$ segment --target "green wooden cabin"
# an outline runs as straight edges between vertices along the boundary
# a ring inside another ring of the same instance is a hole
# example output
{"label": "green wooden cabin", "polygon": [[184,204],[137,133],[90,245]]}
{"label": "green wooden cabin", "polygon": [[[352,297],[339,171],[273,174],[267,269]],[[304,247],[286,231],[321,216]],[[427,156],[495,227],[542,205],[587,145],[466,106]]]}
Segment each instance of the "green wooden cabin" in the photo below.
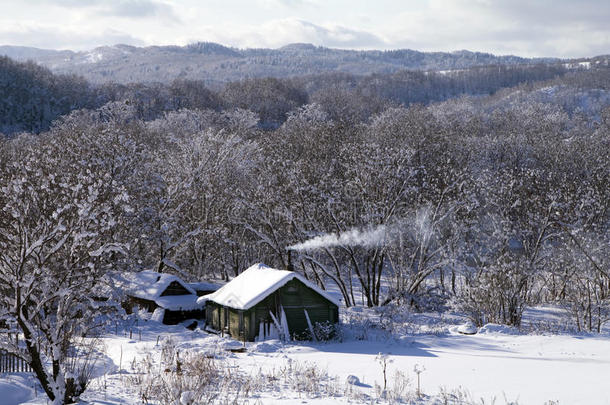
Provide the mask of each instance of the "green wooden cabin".
{"label": "green wooden cabin", "polygon": [[[206,321],[208,326],[218,331],[227,333],[235,339],[251,341],[272,337],[275,331],[283,334],[284,318],[288,329],[288,333],[292,339],[311,339],[310,324],[313,328],[317,324],[338,324],[338,302],[326,292],[294,272],[273,269],[259,263],[248,269],[216,292],[200,298],[206,302]],[[285,318],[281,317],[284,312]]]}

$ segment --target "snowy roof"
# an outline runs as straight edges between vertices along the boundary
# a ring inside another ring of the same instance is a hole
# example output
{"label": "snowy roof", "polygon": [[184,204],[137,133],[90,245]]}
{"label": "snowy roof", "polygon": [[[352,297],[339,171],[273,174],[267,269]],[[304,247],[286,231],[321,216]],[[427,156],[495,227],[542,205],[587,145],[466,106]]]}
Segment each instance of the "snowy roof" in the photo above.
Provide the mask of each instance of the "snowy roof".
{"label": "snowy roof", "polygon": [[149,270],[145,270],[137,273],[132,273],[126,276],[130,284],[127,290],[127,294],[143,299],[154,300],[158,299],[171,283],[175,281],[185,288],[190,294],[196,295],[195,291],[186,283],[176,276],[164,273],[160,273]]}
{"label": "snowy roof", "polygon": [[197,303],[204,304],[207,300],[212,301],[221,305],[230,307],[235,309],[246,310],[254,306],[264,299],[269,295],[295,278],[334,304],[339,306],[338,301],[326,292],[307,280],[298,273],[285,270],[279,270],[271,268],[261,263],[250,267],[217,291],[199,298]]}
{"label": "snowy roof", "polygon": [[[197,296],[194,290],[186,283],[176,276],[164,273],[160,273],[149,270],[145,270],[137,273],[132,273],[114,274],[115,283],[119,285],[124,289],[126,294],[134,297],[153,301],[158,305],[163,308],[171,310],[193,310],[201,308],[201,304],[197,303]],[[183,295],[174,295],[160,296],[169,286],[172,282],[176,282],[182,286],[188,293]]]}

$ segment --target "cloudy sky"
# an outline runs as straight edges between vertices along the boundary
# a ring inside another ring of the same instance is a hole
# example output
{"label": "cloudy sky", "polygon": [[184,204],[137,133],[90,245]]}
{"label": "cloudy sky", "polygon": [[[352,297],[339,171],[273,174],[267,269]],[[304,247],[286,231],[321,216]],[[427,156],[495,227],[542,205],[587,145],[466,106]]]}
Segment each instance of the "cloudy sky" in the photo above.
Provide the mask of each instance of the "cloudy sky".
{"label": "cloudy sky", "polygon": [[304,42],[330,47],[356,49],[385,49],[408,48],[427,51],[450,51],[463,49],[524,56],[582,57],[610,53],[610,1],[606,0],[0,0],[0,45],[17,45],[56,49],[87,50],[97,46],[121,43],[136,45],[182,45],[197,41],[211,41],[237,47],[279,47],[289,43]]}

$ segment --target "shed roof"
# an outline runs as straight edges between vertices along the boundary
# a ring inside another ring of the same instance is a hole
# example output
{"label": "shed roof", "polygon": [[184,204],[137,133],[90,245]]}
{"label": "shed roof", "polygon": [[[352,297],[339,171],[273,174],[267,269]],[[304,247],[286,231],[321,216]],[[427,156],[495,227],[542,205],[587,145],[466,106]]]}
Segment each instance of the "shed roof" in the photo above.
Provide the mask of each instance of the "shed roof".
{"label": "shed roof", "polygon": [[224,286],[215,292],[198,298],[198,303],[202,304],[209,300],[221,305],[241,310],[247,310],[254,306],[264,299],[272,293],[294,279],[298,280],[316,292],[335,305],[339,306],[339,302],[333,297],[326,292],[307,280],[299,274],[291,271],[274,269],[267,266],[265,264],[259,263],[248,268]]}
{"label": "shed roof", "polygon": [[[193,310],[201,308],[201,304],[197,304],[197,296],[194,290],[185,282],[176,276],[164,273],[160,273],[150,270],[146,270],[135,273],[117,273],[112,277],[115,287],[122,288],[127,295],[138,298],[153,301],[158,305],[163,308],[171,310]],[[163,292],[174,282],[180,284],[189,293],[181,295],[172,295],[162,296]]]}
{"label": "shed roof", "polygon": [[160,273],[149,270],[145,270],[137,273],[131,273],[126,277],[129,281],[129,287],[127,290],[127,294],[140,298],[152,300],[155,300],[161,297],[161,295],[169,286],[174,281],[184,287],[186,291],[190,294],[196,295],[195,291],[186,283],[176,276],[164,273]]}

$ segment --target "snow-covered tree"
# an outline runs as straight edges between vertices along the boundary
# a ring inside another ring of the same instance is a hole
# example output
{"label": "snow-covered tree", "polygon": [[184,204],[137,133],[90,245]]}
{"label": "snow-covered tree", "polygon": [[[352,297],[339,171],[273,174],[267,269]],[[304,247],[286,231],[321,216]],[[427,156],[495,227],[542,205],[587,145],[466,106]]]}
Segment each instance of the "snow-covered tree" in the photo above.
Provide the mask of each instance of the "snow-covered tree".
{"label": "snow-covered tree", "polygon": [[108,187],[112,177],[107,173],[101,176],[92,168],[95,164],[78,140],[79,133],[64,133],[62,137],[47,135],[37,138],[24,136],[4,146],[4,158],[8,159],[0,168],[0,292],[0,317],[15,325],[24,338],[20,343],[1,341],[0,347],[26,360],[33,370],[50,400],[57,404],[70,403],[86,389],[86,376],[73,369],[70,357],[79,355],[75,350],[74,339],[88,336],[97,325],[95,315],[99,306],[95,299],[99,281],[111,264],[109,260],[112,254],[121,254],[122,246],[114,242],[110,236],[119,223],[112,204],[120,205],[122,209],[128,209],[127,196],[124,190]]}

